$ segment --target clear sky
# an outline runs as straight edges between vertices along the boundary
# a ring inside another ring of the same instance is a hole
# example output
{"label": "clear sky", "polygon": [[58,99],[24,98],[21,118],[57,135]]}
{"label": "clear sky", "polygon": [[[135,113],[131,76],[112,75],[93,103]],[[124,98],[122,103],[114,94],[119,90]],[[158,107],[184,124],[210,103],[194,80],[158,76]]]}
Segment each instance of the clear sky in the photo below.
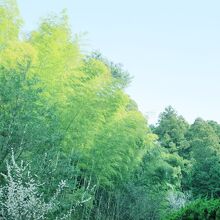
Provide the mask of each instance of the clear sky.
{"label": "clear sky", "polygon": [[122,63],[134,78],[132,83],[127,91],[138,104],[141,111],[149,116],[149,121],[154,123],[157,116],[166,106],[171,105],[191,123],[197,117],[201,117],[205,119],[211,119],[220,122],[220,7],[220,0],[186,0],[182,1],[174,0],[113,0],[109,1],[99,0],[38,0],[34,1],[22,0],[18,0],[18,4],[22,15],[25,21],[25,31],[33,30],[39,23],[39,18],[45,16],[51,12],[59,13],[62,9],[66,8],[69,15],[72,29],[74,33],[89,32],[82,40],[82,46],[85,51],[98,50],[105,56],[113,61]]}

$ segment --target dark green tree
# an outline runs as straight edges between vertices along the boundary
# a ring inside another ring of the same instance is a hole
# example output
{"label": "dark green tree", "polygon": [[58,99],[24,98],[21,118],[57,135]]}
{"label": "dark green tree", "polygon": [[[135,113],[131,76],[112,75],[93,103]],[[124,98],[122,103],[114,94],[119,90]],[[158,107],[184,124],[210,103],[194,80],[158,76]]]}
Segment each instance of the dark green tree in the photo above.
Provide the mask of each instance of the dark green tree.
{"label": "dark green tree", "polygon": [[220,197],[220,151],[219,138],[215,131],[209,123],[199,118],[194,123],[191,127],[188,134],[188,138],[190,142],[190,146],[192,153],[192,169],[190,179],[192,190],[195,196],[200,197]]}
{"label": "dark green tree", "polygon": [[189,127],[189,125],[182,116],[179,116],[175,110],[170,106],[168,106],[165,110],[165,111],[160,114],[158,124],[154,127],[153,128],[153,132],[158,135],[160,144],[164,147],[168,149],[171,153],[174,152],[178,152],[180,156],[186,156],[188,153],[188,143],[185,137],[186,132]]}

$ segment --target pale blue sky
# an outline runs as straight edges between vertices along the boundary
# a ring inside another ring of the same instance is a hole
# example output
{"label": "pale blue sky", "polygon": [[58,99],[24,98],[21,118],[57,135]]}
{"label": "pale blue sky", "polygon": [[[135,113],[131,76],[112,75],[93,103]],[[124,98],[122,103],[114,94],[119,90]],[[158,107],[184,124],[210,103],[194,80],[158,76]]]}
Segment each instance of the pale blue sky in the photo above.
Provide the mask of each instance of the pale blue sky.
{"label": "pale blue sky", "polygon": [[18,4],[22,15],[25,21],[25,30],[28,31],[36,28],[39,22],[39,18],[46,15],[51,12],[59,13],[62,9],[67,8],[70,19],[72,29],[74,33],[88,32],[87,36],[83,39],[82,43],[85,51],[95,50],[99,50],[108,58],[116,62],[121,62],[134,78],[132,83],[127,91],[138,104],[140,109],[145,114],[149,114],[150,122],[154,122],[156,117],[166,106],[171,105],[191,123],[197,117],[202,117],[205,119],[212,119],[220,122],[220,12],[220,0],[186,0],[182,1],[174,0],[113,0],[109,1],[97,0],[40,0],[34,1],[22,0],[18,0]]}

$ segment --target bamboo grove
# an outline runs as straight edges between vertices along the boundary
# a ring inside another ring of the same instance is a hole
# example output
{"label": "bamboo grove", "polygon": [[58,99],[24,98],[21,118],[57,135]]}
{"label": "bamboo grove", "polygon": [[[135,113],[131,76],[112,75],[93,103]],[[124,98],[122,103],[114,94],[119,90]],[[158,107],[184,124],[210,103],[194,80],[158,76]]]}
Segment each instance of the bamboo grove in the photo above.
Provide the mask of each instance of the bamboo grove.
{"label": "bamboo grove", "polygon": [[156,125],[148,125],[147,120],[138,109],[137,104],[126,94],[125,89],[131,82],[131,78],[121,65],[113,63],[97,52],[87,54],[82,52],[79,38],[73,36],[68,22],[68,17],[65,12],[57,16],[49,16],[41,20],[37,29],[27,34],[22,34],[23,21],[19,14],[18,6],[14,0],[5,0],[0,5],[0,173],[0,219],[16,220],[41,219],[87,219],[104,220],[185,219],[220,219],[220,125],[214,121],[206,121],[199,118],[191,125],[170,106],[162,112]]}

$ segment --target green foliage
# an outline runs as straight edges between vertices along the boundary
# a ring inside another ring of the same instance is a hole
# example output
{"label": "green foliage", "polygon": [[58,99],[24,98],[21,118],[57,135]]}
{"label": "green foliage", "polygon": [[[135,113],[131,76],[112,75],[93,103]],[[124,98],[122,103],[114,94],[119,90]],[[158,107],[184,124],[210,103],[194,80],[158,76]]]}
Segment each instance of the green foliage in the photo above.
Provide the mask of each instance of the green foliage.
{"label": "green foliage", "polygon": [[220,219],[220,200],[216,200],[212,199],[211,200],[203,199],[199,199],[195,201],[191,203],[190,203],[185,207],[181,209],[177,212],[175,212],[165,217],[164,219],[169,220],[190,220],[199,219],[203,220]]}
{"label": "green foliage", "polygon": [[111,61],[110,61],[106,58],[104,58],[100,52],[93,52],[89,57],[93,58],[97,60],[99,60],[105,64],[110,70],[112,76],[117,83],[122,89],[128,86],[131,81],[131,77],[127,71],[123,70],[123,65],[121,64],[116,64]]}
{"label": "green foliage", "polygon": [[197,119],[191,127],[189,131],[188,138],[190,138],[190,144],[192,151],[193,165],[191,173],[191,184],[192,190],[195,196],[218,197],[220,196],[220,148],[218,135],[216,134],[214,129],[210,126],[208,122],[206,122],[201,119]]}
{"label": "green foliage", "polygon": [[21,20],[17,6],[17,4],[15,0],[5,0],[0,2],[0,47],[0,54],[2,51],[10,41],[16,41],[18,38],[22,21]]}
{"label": "green foliage", "polygon": [[[5,0],[0,5],[0,162],[0,171],[7,175],[7,161],[13,148],[15,160],[30,163],[31,172],[37,174],[36,180],[45,184],[38,186],[33,195],[29,190],[30,197],[47,204],[62,180],[66,180],[67,187],[56,201],[60,206],[48,215],[47,219],[55,219],[61,217],[72,219],[120,220],[127,219],[135,220],[150,219],[160,219],[168,212],[176,211],[188,201],[187,195],[193,194],[192,200],[199,198],[220,198],[220,167],[219,163],[220,153],[220,125],[213,121],[196,120],[193,125],[189,125],[182,116],[178,115],[172,107],[168,107],[160,116],[158,123],[150,129],[144,116],[139,112],[137,104],[124,91],[132,79],[120,64],[116,64],[103,57],[100,53],[82,54],[79,39],[73,37],[68,22],[68,18],[64,12],[59,16],[50,16],[41,20],[39,27],[24,38],[20,35],[21,21],[16,4],[13,0]],[[192,215],[187,215],[190,219],[197,207],[202,216],[205,209],[209,216],[217,206],[219,200],[203,200],[190,204],[172,216],[184,216],[185,210],[194,210]],[[5,189],[8,185],[4,179],[0,177],[0,188]],[[29,183],[28,178],[18,184],[23,190]],[[14,191],[14,198],[20,197],[18,192]],[[32,210],[29,214],[34,219]]]}
{"label": "green foliage", "polygon": [[188,124],[182,116],[178,116],[175,110],[170,106],[166,108],[164,112],[160,114],[158,124],[157,126],[153,128],[153,132],[157,134],[162,147],[168,148],[171,153],[174,152],[178,151],[181,156],[188,153],[187,151],[188,147],[188,144],[185,135],[189,126]]}
{"label": "green foliage", "polygon": [[38,151],[47,146],[53,146],[59,137],[58,133],[55,131],[56,127],[56,116],[50,111],[52,110],[41,97],[42,90],[38,85],[38,80],[35,78],[28,79],[27,77],[29,69],[22,69],[13,70],[15,69],[8,70],[1,66],[0,71],[0,106],[1,104],[0,113],[0,139],[1,151],[0,158],[0,167],[5,160],[13,147],[16,158],[18,157],[23,153],[37,148]]}
{"label": "green foliage", "polygon": [[189,173],[191,165],[190,156],[190,146],[189,141],[187,138],[187,133],[190,126],[181,115],[180,117],[175,110],[171,106],[167,107],[163,113],[161,113],[158,122],[156,126],[152,126],[152,131],[158,135],[158,139],[161,146],[168,150],[169,154],[166,160],[169,160],[171,164],[175,167],[177,162],[180,165],[176,169],[177,174],[178,172],[178,177],[176,178],[179,182],[177,185],[184,190],[189,190],[188,183]]}
{"label": "green foliage", "polygon": [[[11,161],[7,163],[7,174],[2,174],[4,178],[5,184],[3,187],[0,187],[0,215],[1,219],[5,219],[9,220],[18,219],[18,220],[23,219],[34,219],[38,220],[51,218],[56,213],[56,219],[69,219],[79,205],[81,205],[87,202],[91,199],[86,193],[88,188],[84,190],[84,192],[80,194],[76,201],[72,202],[71,206],[67,212],[62,212],[59,215],[59,210],[62,209],[62,205],[60,205],[60,201],[58,200],[68,186],[67,186],[65,181],[61,180],[59,184],[51,198],[46,201],[45,200],[40,190],[42,183],[37,182],[30,172],[28,165],[24,165],[23,161],[18,165],[15,160],[13,150],[12,153]],[[73,194],[76,197],[77,192]]]}

